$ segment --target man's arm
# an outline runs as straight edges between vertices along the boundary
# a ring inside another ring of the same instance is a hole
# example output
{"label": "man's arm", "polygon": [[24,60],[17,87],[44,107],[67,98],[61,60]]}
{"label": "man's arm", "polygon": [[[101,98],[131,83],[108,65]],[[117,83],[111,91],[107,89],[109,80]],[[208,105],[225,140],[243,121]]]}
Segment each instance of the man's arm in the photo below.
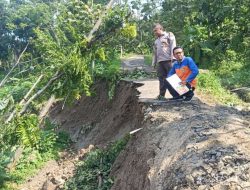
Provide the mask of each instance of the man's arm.
{"label": "man's arm", "polygon": [[199,72],[197,65],[195,63],[192,58],[188,57],[188,66],[191,71],[191,73],[186,80],[186,82],[190,82],[194,80],[198,74]]}
{"label": "man's arm", "polygon": [[171,60],[175,59],[174,58],[173,54],[173,50],[176,46],[176,40],[174,34],[171,32],[169,32],[170,46],[171,56]]}
{"label": "man's arm", "polygon": [[152,67],[155,67],[157,62],[156,49],[155,43],[154,42],[153,48],[152,61]]}

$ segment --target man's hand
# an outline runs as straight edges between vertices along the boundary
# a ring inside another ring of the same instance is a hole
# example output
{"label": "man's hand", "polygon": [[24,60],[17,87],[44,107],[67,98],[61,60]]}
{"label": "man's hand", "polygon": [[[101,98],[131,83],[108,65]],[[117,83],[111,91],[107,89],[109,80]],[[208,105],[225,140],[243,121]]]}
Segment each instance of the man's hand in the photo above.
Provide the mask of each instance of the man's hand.
{"label": "man's hand", "polygon": [[153,67],[155,70],[157,66],[156,65],[155,63],[153,66]]}
{"label": "man's hand", "polygon": [[188,83],[186,81],[183,81],[179,83],[184,86],[185,85]]}
{"label": "man's hand", "polygon": [[156,68],[156,63],[152,61],[152,64],[151,64],[154,69]]}

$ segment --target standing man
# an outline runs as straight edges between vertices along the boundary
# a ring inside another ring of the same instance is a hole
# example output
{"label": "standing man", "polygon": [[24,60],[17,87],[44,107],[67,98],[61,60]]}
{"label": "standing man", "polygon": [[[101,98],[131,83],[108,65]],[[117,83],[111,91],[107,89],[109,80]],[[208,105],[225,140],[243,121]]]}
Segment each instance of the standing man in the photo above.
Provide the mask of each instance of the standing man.
{"label": "standing man", "polygon": [[173,97],[172,99],[181,99],[185,101],[190,101],[194,95],[193,91],[195,90],[196,85],[197,81],[196,80],[196,76],[198,75],[199,71],[197,66],[191,57],[186,57],[184,56],[184,52],[182,48],[177,46],[173,49],[173,53],[176,59],[173,66],[168,75],[168,77],[173,76],[171,75],[175,74],[181,79],[181,83],[182,85],[186,85],[188,87],[189,91],[184,94],[180,96],[172,87],[167,81],[166,86],[167,87],[170,93]]}
{"label": "standing man", "polygon": [[159,89],[160,93],[157,97],[158,100],[165,100],[166,86],[166,78],[168,74],[168,73],[172,67],[172,62],[174,58],[172,52],[173,52],[173,48],[176,46],[176,42],[174,34],[170,32],[165,32],[162,26],[159,23],[154,25],[153,31],[155,35],[157,38],[154,43],[153,51],[153,55],[152,66],[156,67],[157,69],[157,73],[159,81]]}

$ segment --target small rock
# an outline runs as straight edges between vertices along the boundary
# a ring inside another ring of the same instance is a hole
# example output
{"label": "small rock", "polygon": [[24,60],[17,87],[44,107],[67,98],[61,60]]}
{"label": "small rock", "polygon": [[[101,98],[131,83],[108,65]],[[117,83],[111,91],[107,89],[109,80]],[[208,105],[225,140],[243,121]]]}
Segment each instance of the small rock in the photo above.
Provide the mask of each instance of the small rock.
{"label": "small rock", "polygon": [[199,186],[197,190],[208,190],[207,186],[206,185],[203,185]]}
{"label": "small rock", "polygon": [[218,165],[217,165],[219,170],[221,171],[224,167],[224,163],[221,161],[219,161]]}
{"label": "small rock", "polygon": [[210,174],[213,170],[209,165],[205,165],[203,166],[204,168],[207,172],[208,173]]}
{"label": "small rock", "polygon": [[196,184],[198,185],[202,185],[202,177],[200,176],[199,175],[196,179]]}
{"label": "small rock", "polygon": [[217,152],[216,155],[216,157],[219,157],[223,154],[221,152]]}
{"label": "small rock", "polygon": [[196,143],[199,143],[203,141],[205,141],[209,138],[206,136],[202,136],[196,139]]}
{"label": "small rock", "polygon": [[216,190],[229,190],[230,189],[228,185],[222,185],[218,184],[212,187],[214,188],[211,189]]}
{"label": "small rock", "polygon": [[244,174],[240,174],[242,175],[239,175],[239,178],[244,181],[248,181],[249,179],[250,178],[246,175]]}
{"label": "small rock", "polygon": [[195,128],[195,132],[200,132],[205,129],[202,127],[198,128]]}
{"label": "small rock", "polygon": [[152,112],[152,108],[150,107],[148,107],[145,111],[145,113],[149,113]]}
{"label": "small rock", "polygon": [[56,185],[58,185],[65,184],[63,183],[66,181],[61,178],[55,177],[51,179],[51,182]]}
{"label": "small rock", "polygon": [[47,181],[43,184],[43,186],[41,190],[55,190],[57,186],[50,181],[49,180],[45,180]]}
{"label": "small rock", "polygon": [[185,178],[189,186],[193,186],[194,184],[194,179],[191,175],[187,175]]}

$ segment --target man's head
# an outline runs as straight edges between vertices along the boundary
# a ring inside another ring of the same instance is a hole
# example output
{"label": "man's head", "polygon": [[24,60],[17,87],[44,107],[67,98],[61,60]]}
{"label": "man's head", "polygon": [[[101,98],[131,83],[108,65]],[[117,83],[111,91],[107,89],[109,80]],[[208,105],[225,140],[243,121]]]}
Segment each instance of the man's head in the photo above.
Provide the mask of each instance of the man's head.
{"label": "man's head", "polygon": [[155,36],[160,37],[163,33],[164,31],[162,30],[164,30],[161,24],[158,23],[154,25],[153,31],[155,35]]}
{"label": "man's head", "polygon": [[184,56],[184,52],[182,47],[178,46],[176,46],[173,50],[173,54],[177,61],[181,61],[182,60]]}

